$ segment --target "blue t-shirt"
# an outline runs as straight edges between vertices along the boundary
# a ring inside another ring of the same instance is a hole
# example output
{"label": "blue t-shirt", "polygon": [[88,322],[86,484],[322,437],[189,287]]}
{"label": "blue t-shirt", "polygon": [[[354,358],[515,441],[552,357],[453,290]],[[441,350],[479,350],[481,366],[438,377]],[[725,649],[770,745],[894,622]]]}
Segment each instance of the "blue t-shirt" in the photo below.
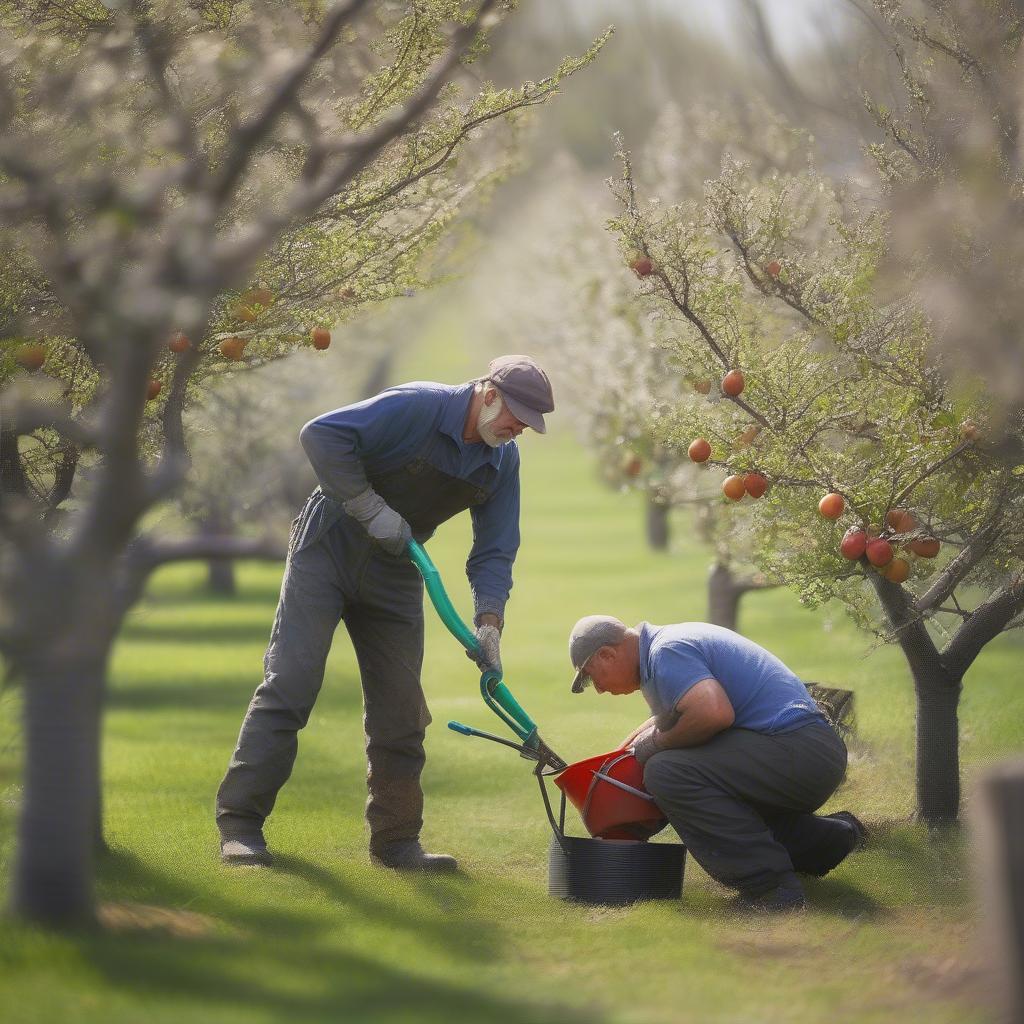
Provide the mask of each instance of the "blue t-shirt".
{"label": "blue t-shirt", "polygon": [[639,625],[639,649],[642,692],[654,714],[659,715],[675,708],[681,698],[698,682],[707,678],[714,678],[727,694],[735,712],[734,727],[770,734],[789,732],[813,722],[827,722],[801,680],[778,658],[754,642],[727,628],[700,622],[658,626],[644,622]]}

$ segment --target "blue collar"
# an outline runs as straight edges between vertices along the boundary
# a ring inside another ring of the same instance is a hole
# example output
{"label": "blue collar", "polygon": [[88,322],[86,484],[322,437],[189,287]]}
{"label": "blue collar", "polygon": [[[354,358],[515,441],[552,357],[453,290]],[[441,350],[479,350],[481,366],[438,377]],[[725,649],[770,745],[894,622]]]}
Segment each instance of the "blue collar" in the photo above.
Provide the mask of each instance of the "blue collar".
{"label": "blue collar", "polygon": [[637,626],[639,637],[639,673],[642,689],[646,687],[650,681],[649,672],[649,655],[652,638],[653,628],[647,621],[642,621]]}
{"label": "blue collar", "polygon": [[[482,442],[467,443],[463,438],[466,418],[477,381],[474,380],[453,388],[447,401],[438,426],[439,431],[452,438],[462,451],[484,448],[488,453],[487,461],[497,465],[500,460],[502,451],[507,445],[491,448]],[[511,440],[508,444],[514,444]]]}

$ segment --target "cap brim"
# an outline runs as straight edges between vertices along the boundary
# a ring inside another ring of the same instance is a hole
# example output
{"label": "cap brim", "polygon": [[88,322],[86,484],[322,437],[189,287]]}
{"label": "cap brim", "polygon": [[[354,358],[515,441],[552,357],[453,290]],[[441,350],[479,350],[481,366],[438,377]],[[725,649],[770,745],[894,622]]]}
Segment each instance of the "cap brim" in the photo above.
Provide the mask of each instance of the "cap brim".
{"label": "cap brim", "polygon": [[508,409],[515,417],[538,433],[546,433],[546,424],[542,413],[529,407],[519,400],[509,395],[496,384]]}
{"label": "cap brim", "polygon": [[571,689],[573,693],[579,693],[581,692],[592,683],[590,677],[581,667],[577,672],[573,680]]}

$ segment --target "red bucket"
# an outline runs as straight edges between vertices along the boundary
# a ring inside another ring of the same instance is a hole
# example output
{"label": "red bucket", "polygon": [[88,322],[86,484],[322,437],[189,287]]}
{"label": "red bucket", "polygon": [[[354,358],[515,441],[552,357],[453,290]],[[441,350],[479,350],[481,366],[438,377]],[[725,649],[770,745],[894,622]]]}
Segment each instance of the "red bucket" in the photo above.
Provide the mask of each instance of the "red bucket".
{"label": "red bucket", "polygon": [[642,767],[631,753],[620,749],[609,753],[595,756],[568,766],[553,781],[580,813],[586,827],[592,836],[603,839],[646,840],[662,829],[668,820],[644,788]]}

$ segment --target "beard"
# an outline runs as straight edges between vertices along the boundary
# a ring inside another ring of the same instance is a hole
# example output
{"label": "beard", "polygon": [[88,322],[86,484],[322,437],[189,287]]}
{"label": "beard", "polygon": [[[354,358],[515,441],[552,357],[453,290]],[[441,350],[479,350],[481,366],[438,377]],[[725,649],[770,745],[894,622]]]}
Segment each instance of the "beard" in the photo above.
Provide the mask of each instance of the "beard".
{"label": "beard", "polygon": [[484,443],[493,448],[499,447],[511,439],[508,431],[495,431],[491,425],[501,414],[504,404],[500,394],[496,394],[495,399],[490,406],[482,405],[478,414],[477,429]]}

